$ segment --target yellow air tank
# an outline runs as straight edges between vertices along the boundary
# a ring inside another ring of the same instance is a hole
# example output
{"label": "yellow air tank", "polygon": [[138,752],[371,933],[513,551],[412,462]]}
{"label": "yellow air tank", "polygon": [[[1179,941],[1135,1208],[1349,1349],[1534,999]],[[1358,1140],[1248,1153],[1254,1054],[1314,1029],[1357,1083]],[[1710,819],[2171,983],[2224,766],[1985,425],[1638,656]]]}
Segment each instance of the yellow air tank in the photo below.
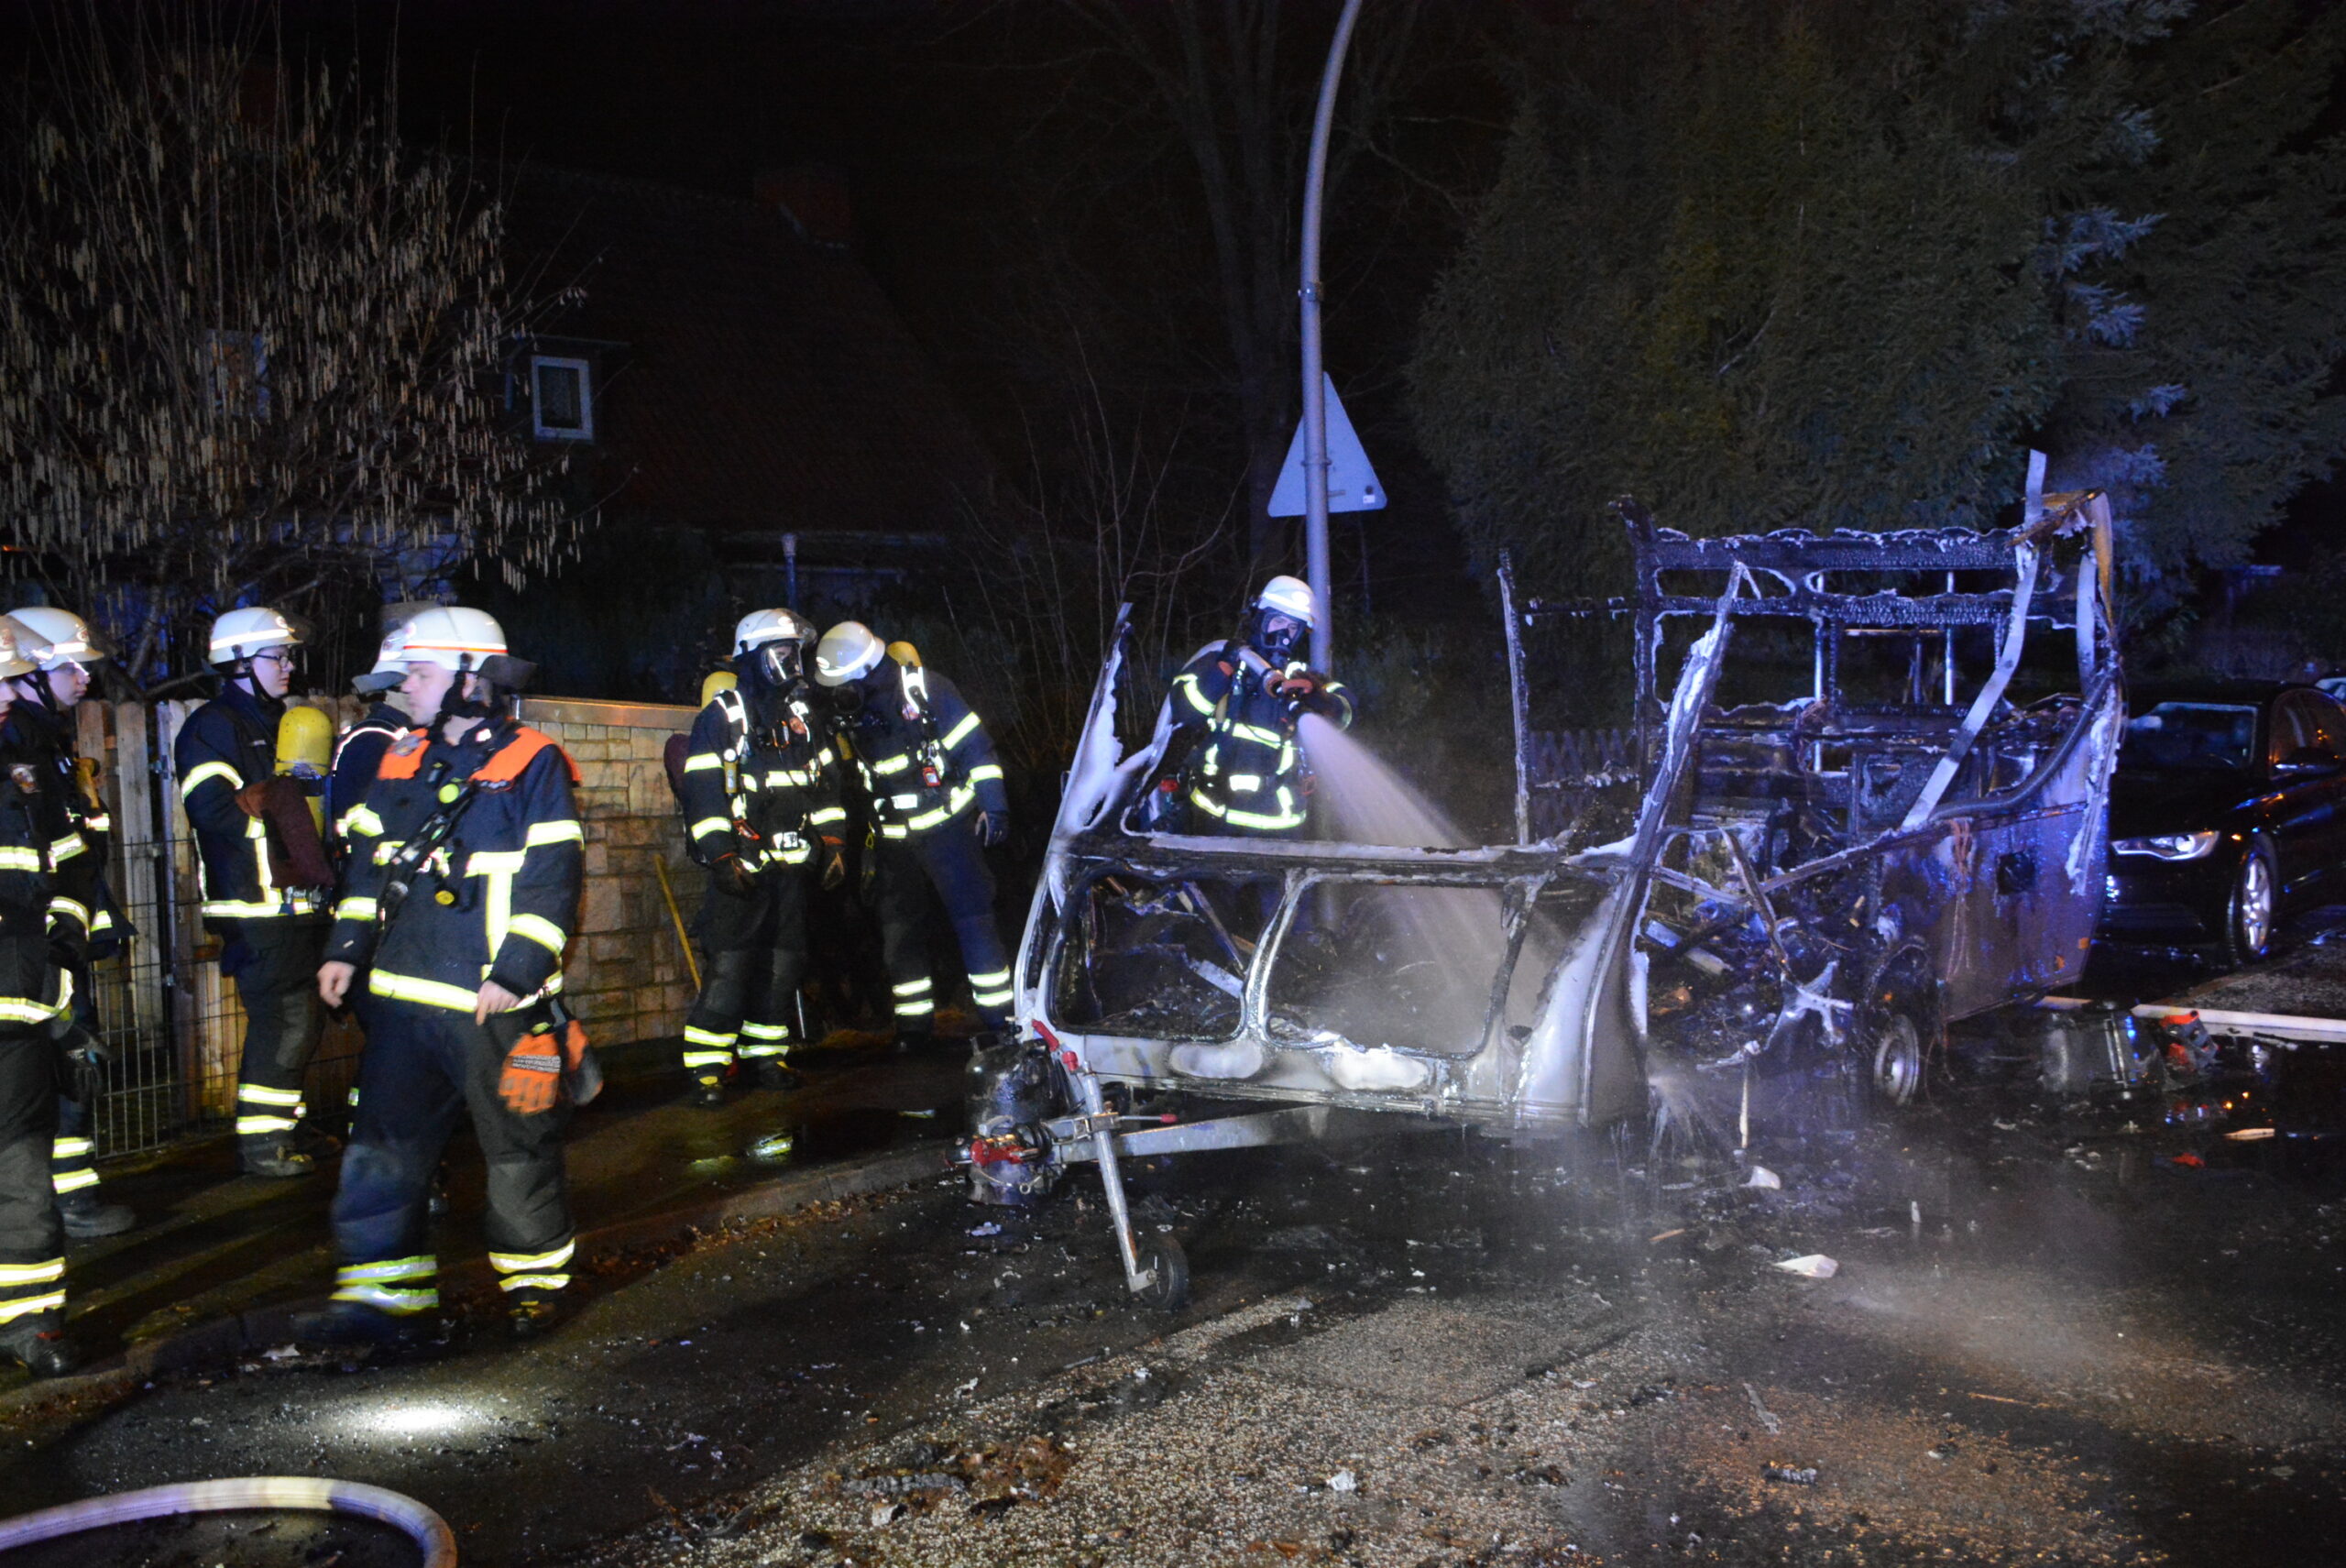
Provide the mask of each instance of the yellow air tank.
{"label": "yellow air tank", "polygon": [[887,654],[900,665],[914,668],[921,668],[922,661],[916,647],[908,641],[898,640],[887,644]]}
{"label": "yellow air tank", "polygon": [[[308,764],[317,777],[324,775],[330,768],[334,741],[334,722],[321,709],[302,705],[288,705],[280,718],[277,738],[277,773],[288,775],[301,771],[301,764]],[[323,830],[323,803],[313,795],[308,800],[312,818],[322,835]]]}
{"label": "yellow air tank", "polygon": [[701,685],[699,700],[702,707],[706,707],[718,692],[737,688],[739,683],[736,675],[730,671],[719,670],[709,673]]}

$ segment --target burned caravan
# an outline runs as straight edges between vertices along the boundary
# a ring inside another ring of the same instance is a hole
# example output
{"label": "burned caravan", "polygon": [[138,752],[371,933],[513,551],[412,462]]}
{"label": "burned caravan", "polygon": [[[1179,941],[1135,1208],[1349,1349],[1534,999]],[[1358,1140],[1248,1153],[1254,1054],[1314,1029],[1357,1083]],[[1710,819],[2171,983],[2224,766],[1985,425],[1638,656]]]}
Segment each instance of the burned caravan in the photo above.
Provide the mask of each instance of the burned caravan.
{"label": "burned caravan", "polygon": [[[1627,835],[1587,848],[1584,822],[1533,839],[1526,805],[1545,781],[1535,778],[1519,660],[1517,692],[1518,841],[1473,847],[1257,840],[1144,831],[1138,815],[1171,733],[1165,711],[1146,740],[1120,738],[1125,650],[1120,635],[1095,691],[1016,962],[1018,1039],[973,1061],[971,1175],[979,1197],[1010,1202],[1042,1193],[1070,1162],[1099,1162],[1133,1288],[1178,1299],[1186,1270],[1170,1238],[1136,1235],[1123,1205],[1119,1157],[1291,1141],[1376,1113],[1512,1136],[1558,1135],[1645,1118],[1664,1061],[1715,1080],[1795,1059],[1891,1104],[1916,1093],[1946,1023],[2068,981],[2082,967],[2101,888],[2105,792],[2124,712],[2109,611],[2110,527],[2099,496],[2045,497],[2018,529],[1694,538],[1659,527],[1628,504],[1637,593],[1618,607],[1632,630],[1637,777],[1615,812]],[[2046,650],[2060,652],[2062,689],[2020,700],[2046,679]],[[1754,696],[1738,687],[1796,674],[1801,690]],[[1552,610],[1507,605],[1508,640]],[[1739,631],[1773,654],[1729,663]]]}

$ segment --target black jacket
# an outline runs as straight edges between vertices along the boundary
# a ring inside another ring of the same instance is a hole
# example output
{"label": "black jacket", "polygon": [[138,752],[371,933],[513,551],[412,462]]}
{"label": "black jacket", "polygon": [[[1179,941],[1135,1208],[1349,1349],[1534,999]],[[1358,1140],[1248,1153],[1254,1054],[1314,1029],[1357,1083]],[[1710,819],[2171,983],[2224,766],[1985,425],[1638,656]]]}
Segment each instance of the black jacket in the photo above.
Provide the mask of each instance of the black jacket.
{"label": "black jacket", "polygon": [[60,717],[34,703],[17,699],[0,723],[0,749],[13,760],[27,760],[42,771],[57,808],[62,810],[72,841],[62,839],[52,848],[58,861],[60,915],[78,922],[90,943],[115,943],[134,932],[112,892],[106,873],[106,856],[112,824],[104,811],[84,799],[78,780],[72,731]]}
{"label": "black jacket", "polygon": [[85,939],[86,918],[74,908],[76,866],[89,859],[71,824],[57,778],[41,751],[0,744],[0,1034],[46,1023],[71,1006],[60,961],[79,967]]}
{"label": "black jacket", "polygon": [[323,895],[307,889],[279,889],[271,873],[266,825],[237,805],[236,791],[275,773],[277,728],[284,706],[231,683],[217,698],[192,712],[174,742],[174,760],[182,804],[196,838],[203,892],[202,914],[208,920],[279,918],[312,916],[323,908]]}
{"label": "black jacket", "polygon": [[[434,739],[387,752],[364,802],[347,816],[351,860],[326,958],[368,968],[368,989],[377,996],[469,1014],[485,979],[525,998],[560,989],[562,951],[576,927],[584,875],[584,835],[573,798],[574,768],[561,749],[543,735],[508,721],[477,727],[460,747]],[[411,879],[408,894],[386,925],[384,905],[391,861],[401,849],[429,830],[443,804],[441,792],[455,793],[480,778],[453,832]]]}
{"label": "black jacket", "polygon": [[850,741],[881,839],[902,839],[936,829],[963,816],[972,805],[990,813],[1007,814],[1008,801],[1003,773],[983,725],[949,680],[933,672],[901,665],[885,658],[870,677],[863,706],[842,719],[842,730]]}
{"label": "black jacket", "polygon": [[810,724],[805,707],[730,690],[719,694],[700,711],[691,733],[681,783],[690,852],[698,863],[711,865],[730,853],[752,872],[772,865],[803,866],[811,860],[813,838],[840,838],[845,821],[837,754],[819,722]]}
{"label": "black jacket", "polygon": [[351,729],[336,740],[325,790],[326,817],[337,843],[345,837],[345,817],[365,800],[382,757],[395,740],[418,726],[402,709],[378,700]]}

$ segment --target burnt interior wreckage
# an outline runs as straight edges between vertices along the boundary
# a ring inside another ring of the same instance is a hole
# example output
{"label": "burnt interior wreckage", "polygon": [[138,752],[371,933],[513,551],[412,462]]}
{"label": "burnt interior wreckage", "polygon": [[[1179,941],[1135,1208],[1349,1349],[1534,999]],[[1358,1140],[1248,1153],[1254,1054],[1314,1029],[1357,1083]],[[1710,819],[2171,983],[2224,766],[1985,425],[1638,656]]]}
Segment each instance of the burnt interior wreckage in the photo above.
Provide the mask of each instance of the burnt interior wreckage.
{"label": "burnt interior wreckage", "polygon": [[[1236,839],[1146,830],[1136,807],[1156,783],[1172,729],[1165,707],[1146,737],[1122,735],[1128,647],[1122,629],[1096,687],[1016,961],[1018,1036],[972,1061],[971,1179],[982,1200],[1031,1201],[1073,1162],[1099,1163],[1130,1287],[1165,1303],[1181,1298],[1187,1268],[1170,1234],[1135,1233],[1124,1201],[1119,1158],[1280,1142],[1376,1127],[1459,1127],[1515,1138],[1643,1127],[1698,1111],[1721,1128],[1795,1084],[1807,1102],[1902,1104],[1921,1091],[1948,1023],[2055,989],[2082,969],[2103,882],[2105,797],[2124,715],[2110,611],[2110,527],[2099,495],[2035,497],[2018,529],[1694,538],[1660,527],[1627,501],[1636,594],[1601,608],[1506,605],[1517,724],[1517,841],[1469,847]],[[1520,632],[1562,615],[1607,616],[1632,634],[1634,783],[1535,777],[1529,692],[1576,672],[1536,669]],[[1532,837],[1533,801],[1570,796],[1582,808],[1543,838]]]}

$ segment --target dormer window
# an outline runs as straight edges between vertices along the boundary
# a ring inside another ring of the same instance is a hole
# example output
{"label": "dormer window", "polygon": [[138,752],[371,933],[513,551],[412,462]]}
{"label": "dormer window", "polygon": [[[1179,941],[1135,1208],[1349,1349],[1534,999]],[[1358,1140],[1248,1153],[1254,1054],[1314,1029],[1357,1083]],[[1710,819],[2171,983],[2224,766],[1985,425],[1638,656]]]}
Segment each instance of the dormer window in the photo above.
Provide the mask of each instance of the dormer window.
{"label": "dormer window", "polygon": [[529,361],[533,433],[539,441],[590,441],[594,440],[593,393],[588,359],[533,355]]}

